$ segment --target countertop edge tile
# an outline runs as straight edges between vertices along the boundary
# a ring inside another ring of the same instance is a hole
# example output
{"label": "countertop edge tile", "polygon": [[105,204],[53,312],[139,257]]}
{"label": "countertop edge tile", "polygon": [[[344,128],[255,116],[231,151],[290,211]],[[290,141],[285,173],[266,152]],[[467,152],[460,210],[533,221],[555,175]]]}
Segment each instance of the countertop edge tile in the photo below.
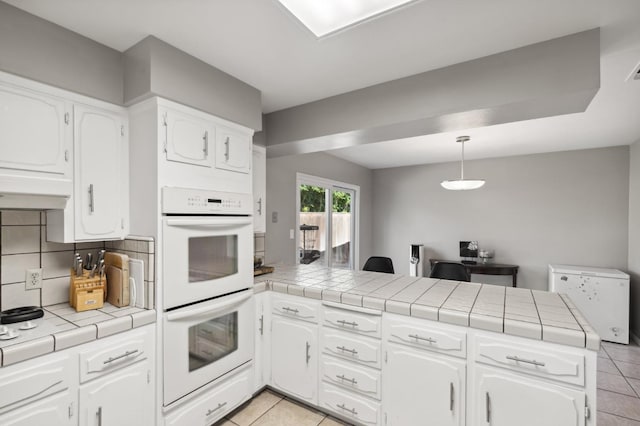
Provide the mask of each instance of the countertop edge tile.
{"label": "countertop edge tile", "polygon": [[97,338],[99,339],[123,332],[132,328],[132,320],[131,316],[125,316],[97,323]]}
{"label": "countertop edge tile", "polygon": [[145,310],[147,311],[138,312],[131,314],[132,322],[132,328],[135,328],[154,323],[156,322],[156,310]]}
{"label": "countertop edge tile", "polygon": [[94,324],[82,327],[64,331],[58,332],[53,335],[54,341],[54,350],[58,351],[96,340],[97,336],[97,326]]}
{"label": "countertop edge tile", "polygon": [[7,366],[13,364],[50,353],[54,352],[54,339],[53,335],[49,335],[11,346],[4,347],[2,351],[3,353],[3,366]]}

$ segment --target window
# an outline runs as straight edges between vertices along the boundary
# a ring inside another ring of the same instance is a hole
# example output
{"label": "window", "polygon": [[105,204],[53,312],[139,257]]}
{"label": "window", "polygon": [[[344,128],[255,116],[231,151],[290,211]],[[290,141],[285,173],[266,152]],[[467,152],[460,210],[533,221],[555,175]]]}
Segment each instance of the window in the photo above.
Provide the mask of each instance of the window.
{"label": "window", "polygon": [[355,269],[358,250],[358,242],[356,238],[358,227],[358,214],[359,190],[358,186],[298,173],[297,178],[297,221],[296,225],[297,257],[299,263],[306,264],[314,263],[336,268]]}

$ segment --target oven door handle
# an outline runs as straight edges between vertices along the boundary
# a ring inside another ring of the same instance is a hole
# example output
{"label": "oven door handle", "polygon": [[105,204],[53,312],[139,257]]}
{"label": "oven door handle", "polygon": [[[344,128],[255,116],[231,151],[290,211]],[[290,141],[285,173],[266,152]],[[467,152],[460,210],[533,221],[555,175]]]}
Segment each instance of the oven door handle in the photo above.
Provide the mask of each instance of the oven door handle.
{"label": "oven door handle", "polygon": [[166,315],[166,319],[169,321],[175,321],[195,319],[202,317],[210,317],[242,303],[252,297],[252,292],[236,296],[230,298],[226,301],[203,307],[185,310],[181,308],[181,312],[171,312]]}
{"label": "oven door handle", "polygon": [[166,219],[166,225],[174,227],[205,227],[222,229],[232,227],[239,225],[249,225],[253,223],[251,217],[219,217],[214,219],[210,218],[194,219]]}

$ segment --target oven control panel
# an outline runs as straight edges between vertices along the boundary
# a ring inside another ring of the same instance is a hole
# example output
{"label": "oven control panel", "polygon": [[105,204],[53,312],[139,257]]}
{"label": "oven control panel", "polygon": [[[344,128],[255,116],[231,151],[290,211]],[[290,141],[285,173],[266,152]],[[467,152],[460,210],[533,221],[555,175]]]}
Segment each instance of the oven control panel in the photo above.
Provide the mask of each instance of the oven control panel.
{"label": "oven control panel", "polygon": [[252,194],[233,193],[217,191],[169,187],[164,187],[162,190],[162,214],[209,214],[232,215],[251,215],[253,210],[252,199]]}

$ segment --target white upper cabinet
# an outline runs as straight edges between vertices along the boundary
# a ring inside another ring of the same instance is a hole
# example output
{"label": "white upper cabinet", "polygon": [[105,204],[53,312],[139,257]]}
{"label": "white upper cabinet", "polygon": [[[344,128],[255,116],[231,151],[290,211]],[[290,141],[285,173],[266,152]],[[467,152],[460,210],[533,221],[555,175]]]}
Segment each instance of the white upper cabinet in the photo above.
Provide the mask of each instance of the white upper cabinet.
{"label": "white upper cabinet", "polygon": [[253,213],[254,227],[254,232],[258,232],[262,233],[266,232],[266,151],[265,147],[255,146],[253,148],[253,162],[252,166],[253,186],[253,191],[254,209]]}
{"label": "white upper cabinet", "polygon": [[223,126],[218,126],[216,130],[216,156],[215,163],[217,168],[243,173],[247,174],[251,172],[252,151],[252,140],[251,135]]}
{"label": "white upper cabinet", "polygon": [[25,90],[0,85],[0,152],[0,167],[4,168],[33,171],[58,175],[65,175],[69,173],[65,156],[69,156],[70,147],[65,137],[65,116],[68,123],[67,106],[64,100],[39,94]]}
{"label": "white upper cabinet", "polygon": [[128,119],[124,109],[117,107],[99,107],[78,104],[74,106],[73,122],[74,135],[74,194],[64,210],[47,210],[47,241],[64,242],[117,239],[123,239],[129,232],[129,173],[128,150]]}
{"label": "white upper cabinet", "polygon": [[[0,81],[0,192],[7,194],[32,194],[68,197],[72,194],[72,144],[70,122],[71,103],[61,98],[38,91],[20,87]],[[1,75],[2,80],[11,78]],[[34,84],[39,90],[41,85]],[[65,206],[63,198],[61,206]],[[10,205],[6,207],[21,207]]]}
{"label": "white upper cabinet", "polygon": [[116,238],[124,237],[123,231],[127,221],[125,217],[127,200],[121,195],[128,194],[128,171],[126,133],[126,116],[96,108],[76,105],[74,109],[75,127],[76,176],[75,187],[76,240]]}
{"label": "white upper cabinet", "polygon": [[214,153],[213,146],[215,143],[215,127],[211,122],[187,113],[175,110],[171,110],[163,112],[163,124],[165,128],[166,147],[165,148],[167,160],[177,162],[207,167],[212,167],[214,164]]}

